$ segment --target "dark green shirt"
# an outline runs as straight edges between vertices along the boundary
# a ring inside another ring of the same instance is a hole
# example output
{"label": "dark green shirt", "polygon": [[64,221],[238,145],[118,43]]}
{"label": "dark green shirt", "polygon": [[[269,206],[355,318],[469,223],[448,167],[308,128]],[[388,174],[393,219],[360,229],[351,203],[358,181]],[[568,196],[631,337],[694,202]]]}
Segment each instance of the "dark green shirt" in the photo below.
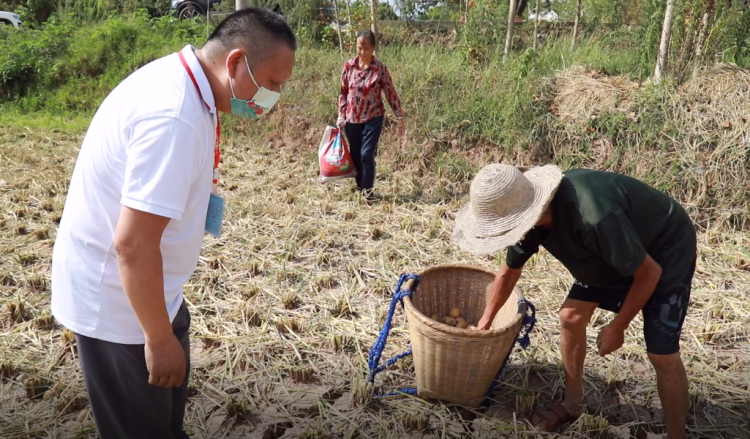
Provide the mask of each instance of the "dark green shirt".
{"label": "dark green shirt", "polygon": [[625,288],[632,282],[631,276],[642,265],[647,253],[662,267],[662,276],[657,286],[658,290],[671,289],[686,275],[696,255],[696,236],[694,227],[688,215],[679,203],[663,193],[638,180],[621,174],[583,169],[567,171],[551,203],[553,221],[551,229],[535,227],[516,245],[507,249],[507,266],[516,269],[521,268],[541,245],[563,264],[578,281],[591,286]]}

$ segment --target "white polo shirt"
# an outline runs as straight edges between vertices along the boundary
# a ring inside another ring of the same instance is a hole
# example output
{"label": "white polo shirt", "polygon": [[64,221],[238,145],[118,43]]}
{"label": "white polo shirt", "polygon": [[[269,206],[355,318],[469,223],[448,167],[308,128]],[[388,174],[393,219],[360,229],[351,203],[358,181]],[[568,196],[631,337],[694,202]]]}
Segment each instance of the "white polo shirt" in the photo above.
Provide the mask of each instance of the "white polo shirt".
{"label": "white polo shirt", "polygon": [[186,46],[182,52],[200,88],[205,104],[176,53],[153,61],[130,75],[109,94],[96,113],[83,142],[73,173],[53,251],[52,266],[52,311],[55,318],[73,332],[89,337],[122,344],[141,344],[145,342],[144,334],[123,289],[119,274],[114,243],[114,233],[122,206],[170,218],[161,240],[164,280],[164,294],[170,321],[174,318],[182,302],[182,288],[196,268],[204,234],[207,210],[212,184],[217,115],[212,90],[191,45]]}

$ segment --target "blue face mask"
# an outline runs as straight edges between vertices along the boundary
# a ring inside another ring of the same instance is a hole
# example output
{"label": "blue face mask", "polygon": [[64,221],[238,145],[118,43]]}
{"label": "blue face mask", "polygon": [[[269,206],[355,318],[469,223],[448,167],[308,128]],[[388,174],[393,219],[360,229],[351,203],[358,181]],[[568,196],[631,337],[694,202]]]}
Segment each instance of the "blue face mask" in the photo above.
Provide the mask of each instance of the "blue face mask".
{"label": "blue face mask", "polygon": [[246,65],[251,78],[255,84],[258,90],[252,99],[248,100],[237,99],[233,87],[233,81],[231,77],[228,79],[233,96],[230,100],[230,106],[232,114],[243,118],[256,119],[262,115],[270,111],[280,98],[280,93],[272,91],[258,85],[253,76],[248,63],[246,56],[245,57]]}

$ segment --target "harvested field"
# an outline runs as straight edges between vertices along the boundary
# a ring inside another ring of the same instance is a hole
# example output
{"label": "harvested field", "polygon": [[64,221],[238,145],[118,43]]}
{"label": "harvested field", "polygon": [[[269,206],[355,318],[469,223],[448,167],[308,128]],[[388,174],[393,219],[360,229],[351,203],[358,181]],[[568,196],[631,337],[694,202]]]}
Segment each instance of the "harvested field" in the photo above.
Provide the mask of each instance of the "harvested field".
{"label": "harvested field", "polygon": [[[461,262],[496,269],[499,260],[471,257],[451,244],[452,215],[464,199],[471,176],[460,161],[444,161],[438,165],[417,148],[397,148],[387,132],[379,162],[377,188],[382,199],[370,209],[350,190],[351,182],[332,187],[317,184],[316,132],[307,143],[292,132],[266,139],[235,137],[225,141],[221,191],[228,197],[228,224],[221,240],[206,236],[198,269],[184,292],[192,315],[192,371],[186,423],[191,438],[263,437],[338,438],[385,438],[532,437],[522,419],[534,405],[560,397],[563,391],[557,312],[572,277],[546,252],[534,258],[519,286],[538,309],[538,321],[529,350],[516,352],[489,409],[471,410],[406,396],[373,399],[366,384],[368,352],[378,333],[398,276],[437,264]],[[81,136],[2,128],[0,140],[0,242],[0,377],[0,438],[96,438],[74,345],[49,316],[49,272],[52,243]],[[750,415],[750,305],[750,234],[712,228],[701,232],[698,265],[682,346],[690,381],[691,406],[688,426],[693,437],[717,438],[746,437]],[[591,346],[586,362],[586,403],[589,414],[560,432],[567,437],[643,437],[664,432],[655,378],[643,348],[640,315],[628,331],[624,348],[608,358],[598,358]],[[414,384],[413,368],[407,358],[377,377],[376,389],[388,390]],[[399,308],[384,359],[404,350],[408,344],[404,313]],[[588,333],[590,345],[611,314],[597,312]]]}

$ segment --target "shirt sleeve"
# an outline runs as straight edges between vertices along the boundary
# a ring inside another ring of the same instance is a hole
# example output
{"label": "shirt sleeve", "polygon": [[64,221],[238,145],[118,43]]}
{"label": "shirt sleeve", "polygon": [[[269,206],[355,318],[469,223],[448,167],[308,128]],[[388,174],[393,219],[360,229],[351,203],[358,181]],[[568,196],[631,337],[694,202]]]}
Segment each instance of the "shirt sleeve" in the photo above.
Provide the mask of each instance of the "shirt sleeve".
{"label": "shirt sleeve", "polygon": [[608,215],[593,227],[593,231],[586,239],[586,246],[598,254],[612,267],[624,277],[630,277],[642,265],[646,257],[647,253],[634,226],[626,214],[618,209]]}
{"label": "shirt sleeve", "polygon": [[207,156],[206,147],[192,127],[178,119],[170,117],[157,117],[139,121],[130,127],[131,131],[126,151],[126,165],[124,181],[121,193],[121,202],[123,206],[172,219],[181,220],[193,184],[198,177],[211,178],[201,172]]}
{"label": "shirt sleeve", "polygon": [[531,257],[538,252],[540,243],[536,231],[532,230],[517,244],[508,248],[507,251],[506,264],[513,269],[521,269]]}
{"label": "shirt sleeve", "polygon": [[348,70],[348,63],[345,63],[342,71],[340,92],[338,108],[338,117],[346,120],[347,100],[349,91]]}
{"label": "shirt sleeve", "polygon": [[388,70],[386,66],[382,64],[382,77],[381,75],[382,86],[385,93],[387,99],[392,109],[398,118],[403,118],[403,113],[399,98],[395,88]]}

